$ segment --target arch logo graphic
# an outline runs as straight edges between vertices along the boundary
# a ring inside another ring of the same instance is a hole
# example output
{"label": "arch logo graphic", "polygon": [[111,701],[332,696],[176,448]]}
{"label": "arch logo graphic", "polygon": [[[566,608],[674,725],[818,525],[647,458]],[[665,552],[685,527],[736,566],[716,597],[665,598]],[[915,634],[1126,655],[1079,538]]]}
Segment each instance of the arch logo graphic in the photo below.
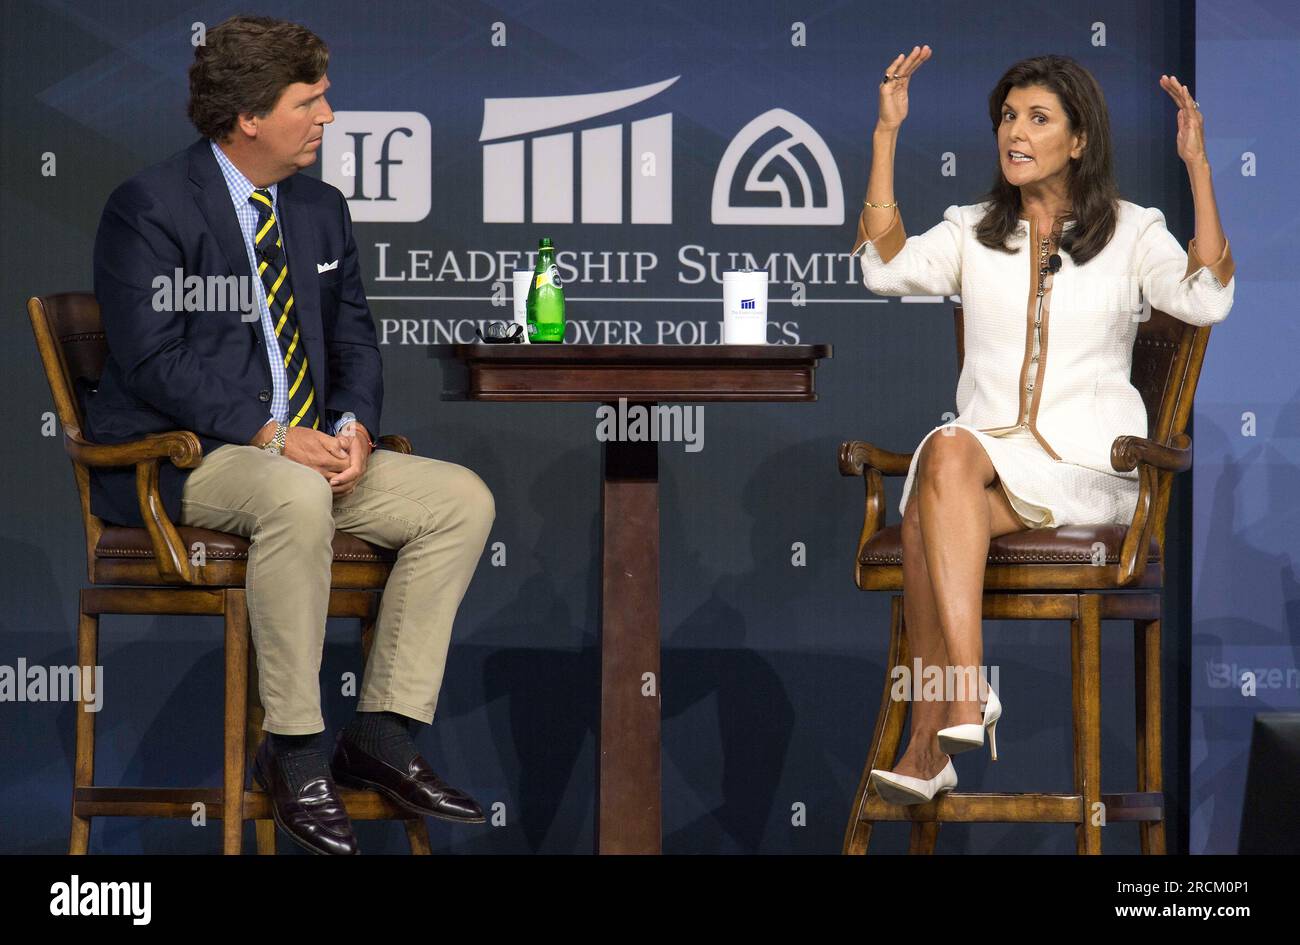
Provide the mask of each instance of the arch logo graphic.
{"label": "arch logo graphic", "polygon": [[807,122],[787,110],[776,108],[763,113],[743,127],[727,148],[719,164],[712,191],[712,222],[717,225],[841,225],[844,221],[843,189],[837,165],[825,141]]}

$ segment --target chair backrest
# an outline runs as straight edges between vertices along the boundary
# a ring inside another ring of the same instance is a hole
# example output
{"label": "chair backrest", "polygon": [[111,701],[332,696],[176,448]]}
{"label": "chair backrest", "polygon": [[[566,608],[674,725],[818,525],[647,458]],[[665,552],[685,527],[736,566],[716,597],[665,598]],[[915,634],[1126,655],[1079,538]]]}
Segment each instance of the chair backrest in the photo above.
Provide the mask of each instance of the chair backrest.
{"label": "chair backrest", "polygon": [[[1210,326],[1195,326],[1153,309],[1150,318],[1140,324],[1134,344],[1130,381],[1142,396],[1148,415],[1148,439],[1168,447],[1175,437],[1185,433],[1210,333]],[[964,361],[964,332],[962,306],[956,305],[954,311],[958,372]]]}
{"label": "chair backrest", "polygon": [[[108,352],[97,300],[92,293],[70,292],[28,299],[27,309],[59,421],[66,432],[82,434],[84,420],[78,389],[97,387]],[[87,543],[87,569],[92,578],[94,551],[104,527],[102,520],[90,513],[89,469],[74,460],[73,465],[80,500]]]}
{"label": "chair backrest", "polygon": [[81,431],[85,423],[77,388],[79,383],[93,387],[98,385],[108,351],[98,303],[93,294],[81,291],[28,299],[28,311],[60,421],[65,427]]}

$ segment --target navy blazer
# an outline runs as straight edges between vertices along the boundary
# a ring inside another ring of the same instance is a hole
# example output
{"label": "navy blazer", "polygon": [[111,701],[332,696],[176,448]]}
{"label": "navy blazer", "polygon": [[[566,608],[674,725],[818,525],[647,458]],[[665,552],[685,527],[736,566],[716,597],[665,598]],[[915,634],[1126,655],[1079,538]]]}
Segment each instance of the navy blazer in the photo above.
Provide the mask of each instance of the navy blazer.
{"label": "navy blazer", "polygon": [[[246,247],[226,184],[207,138],[132,177],[112,192],[102,214],[94,249],[94,290],[100,306],[109,352],[97,390],[81,389],[89,440],[115,444],[165,430],[184,429],[196,432],[206,454],[224,443],[247,444],[270,418],[272,383],[260,320],[246,321],[238,311],[157,311],[154,302],[158,276],[239,276],[252,279]],[[383,390],[381,359],[374,324],[365,296],[347,201],[335,187],[300,173],[278,182],[277,196],[297,317],[324,430],[350,410],[373,436],[378,436]],[[91,471],[91,513],[118,524],[142,526],[132,468]],[[160,489],[167,514],[177,521],[186,471],[161,462]],[[320,274],[317,267],[336,260],[338,266]]]}

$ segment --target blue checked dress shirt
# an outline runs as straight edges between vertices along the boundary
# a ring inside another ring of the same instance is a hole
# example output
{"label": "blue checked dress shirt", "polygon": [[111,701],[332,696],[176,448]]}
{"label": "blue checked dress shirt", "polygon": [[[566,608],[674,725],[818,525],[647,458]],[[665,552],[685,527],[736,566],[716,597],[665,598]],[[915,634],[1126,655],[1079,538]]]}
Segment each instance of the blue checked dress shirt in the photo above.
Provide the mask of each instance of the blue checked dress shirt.
{"label": "blue checked dress shirt", "polygon": [[[251,272],[256,274],[258,270],[254,247],[258,218],[257,212],[248,199],[256,188],[229,159],[215,141],[209,141],[229,191],[243,236]],[[262,280],[254,276],[252,280],[258,300],[260,319],[273,385],[270,418],[282,423],[286,422],[288,407],[288,381],[279,343],[277,339]],[[341,415],[335,423],[331,432],[336,435],[347,424],[356,420],[354,413],[346,412]],[[276,219],[282,219],[278,201],[278,185],[272,184],[267,189],[271,193]],[[285,239],[282,226],[280,238]],[[285,242],[286,259],[288,247]]]}

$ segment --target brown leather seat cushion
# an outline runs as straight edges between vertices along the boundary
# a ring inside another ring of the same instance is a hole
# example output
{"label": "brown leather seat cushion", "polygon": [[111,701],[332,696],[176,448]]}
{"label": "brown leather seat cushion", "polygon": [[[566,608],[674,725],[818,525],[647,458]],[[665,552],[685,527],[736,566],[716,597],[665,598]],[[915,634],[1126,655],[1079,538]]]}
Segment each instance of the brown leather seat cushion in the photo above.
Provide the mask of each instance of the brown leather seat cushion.
{"label": "brown leather seat cushion", "polygon": [[[96,558],[153,558],[153,550],[147,530],[143,528],[106,525],[95,549]],[[195,542],[204,542],[206,558],[221,560],[238,560],[247,558],[250,542],[246,539],[232,534],[195,527],[178,526],[177,530],[186,549],[192,548]],[[395,561],[396,552],[374,546],[346,532],[336,529],[333,540],[334,560],[365,563]]]}
{"label": "brown leather seat cushion", "polygon": [[[1031,529],[997,537],[990,541],[988,564],[1091,564],[1094,546],[1098,541],[1104,545],[1107,564],[1118,564],[1121,547],[1128,530],[1128,525],[1068,525],[1059,527]],[[896,524],[884,528],[871,537],[863,548],[860,558],[861,565],[902,565],[901,525]],[[1159,549],[1154,536],[1149,544],[1148,561],[1159,561]]]}

